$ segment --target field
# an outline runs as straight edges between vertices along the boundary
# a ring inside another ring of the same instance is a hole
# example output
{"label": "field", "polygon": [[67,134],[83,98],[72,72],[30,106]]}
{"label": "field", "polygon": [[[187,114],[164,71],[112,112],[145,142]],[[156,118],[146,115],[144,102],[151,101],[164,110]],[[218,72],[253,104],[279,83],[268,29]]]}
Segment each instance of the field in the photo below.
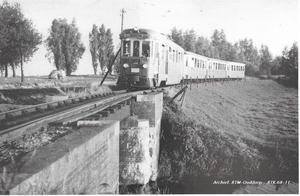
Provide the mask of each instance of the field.
{"label": "field", "polygon": [[[162,146],[161,173],[165,176],[178,179],[167,189],[174,193],[231,193],[241,186],[212,185],[215,180],[236,180],[241,181],[248,180],[261,181],[265,183],[270,180],[289,181],[298,183],[298,90],[294,88],[288,88],[281,85],[272,80],[261,80],[248,77],[246,81],[218,83],[203,85],[192,85],[192,90],[188,89],[181,109],[174,109],[174,105],[166,107],[162,124],[163,137]],[[173,96],[179,90],[169,91],[169,96]],[[168,169],[167,164],[173,165]],[[298,189],[289,191],[298,192]],[[175,156],[177,160],[173,161]]]}

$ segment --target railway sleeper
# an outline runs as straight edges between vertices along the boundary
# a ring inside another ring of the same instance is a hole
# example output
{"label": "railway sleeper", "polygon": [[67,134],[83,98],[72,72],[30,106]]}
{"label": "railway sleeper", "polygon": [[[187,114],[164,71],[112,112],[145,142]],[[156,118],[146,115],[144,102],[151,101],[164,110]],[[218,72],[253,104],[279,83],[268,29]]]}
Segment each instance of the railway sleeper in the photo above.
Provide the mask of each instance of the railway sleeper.
{"label": "railway sleeper", "polygon": [[84,100],[81,96],[79,99],[79,102],[84,102]]}
{"label": "railway sleeper", "polygon": [[66,100],[64,101],[62,102],[67,106],[71,104],[68,100]]}
{"label": "railway sleeper", "polygon": [[12,119],[14,119],[16,117],[14,116],[10,113],[6,113],[8,114],[5,114],[5,118],[9,120]]}
{"label": "railway sleeper", "polygon": [[107,117],[109,117],[110,113],[110,111],[108,110],[104,110],[99,113],[102,115],[102,118]]}
{"label": "railway sleeper", "polygon": [[29,111],[25,109],[22,110],[22,115],[26,116],[30,115]]}
{"label": "railway sleeper", "polygon": [[96,120],[100,120],[102,118],[102,114],[96,114],[89,116],[82,119],[83,120],[91,120],[89,121]]}
{"label": "railway sleeper", "polygon": [[64,102],[58,102],[58,106],[60,107],[64,107],[65,106]]}
{"label": "railway sleeper", "polygon": [[87,99],[85,100],[90,100],[91,98],[90,94],[89,96],[88,94],[85,98]]}
{"label": "railway sleeper", "polygon": [[36,106],[35,108],[37,112],[42,113],[44,112],[44,109],[40,106]]}
{"label": "railway sleeper", "polygon": [[52,110],[56,109],[54,108],[56,107],[50,104],[48,104],[47,107],[48,109]]}

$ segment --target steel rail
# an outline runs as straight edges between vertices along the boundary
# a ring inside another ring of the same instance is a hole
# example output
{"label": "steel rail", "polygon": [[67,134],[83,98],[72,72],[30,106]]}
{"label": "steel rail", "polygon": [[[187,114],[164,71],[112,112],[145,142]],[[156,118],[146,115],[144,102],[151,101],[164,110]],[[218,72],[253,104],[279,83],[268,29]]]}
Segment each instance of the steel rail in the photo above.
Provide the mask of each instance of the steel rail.
{"label": "steel rail", "polygon": [[14,117],[21,116],[27,113],[31,113],[36,111],[39,110],[47,109],[48,108],[58,106],[61,104],[69,104],[76,103],[81,101],[93,99],[107,96],[116,94],[116,92],[112,92],[110,93],[98,94],[86,95],[78,97],[71,98],[64,100],[57,101],[45,103],[29,106],[27,106],[23,108],[16,109],[3,112],[0,113],[0,121],[3,120],[1,121]]}

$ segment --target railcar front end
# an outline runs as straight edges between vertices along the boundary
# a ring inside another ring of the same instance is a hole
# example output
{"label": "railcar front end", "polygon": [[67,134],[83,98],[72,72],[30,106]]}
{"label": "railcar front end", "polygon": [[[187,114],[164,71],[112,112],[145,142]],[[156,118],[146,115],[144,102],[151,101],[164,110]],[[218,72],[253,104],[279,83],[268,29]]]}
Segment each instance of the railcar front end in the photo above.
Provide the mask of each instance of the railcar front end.
{"label": "railcar front end", "polygon": [[153,56],[153,42],[149,39],[150,35],[148,31],[138,29],[134,28],[135,29],[129,29],[125,30],[120,34],[121,44],[120,72],[120,75],[118,80],[117,85],[132,89],[139,89],[152,88],[156,86],[156,82],[153,75],[153,67],[152,67],[154,59]]}

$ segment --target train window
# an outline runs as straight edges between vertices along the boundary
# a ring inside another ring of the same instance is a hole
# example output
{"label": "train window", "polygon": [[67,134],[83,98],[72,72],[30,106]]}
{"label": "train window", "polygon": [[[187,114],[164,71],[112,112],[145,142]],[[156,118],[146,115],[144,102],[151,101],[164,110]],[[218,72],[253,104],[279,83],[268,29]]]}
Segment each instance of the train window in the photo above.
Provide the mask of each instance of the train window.
{"label": "train window", "polygon": [[123,55],[125,56],[129,56],[130,54],[130,48],[131,42],[129,41],[123,41]]}
{"label": "train window", "polygon": [[176,57],[176,54],[174,49],[173,51],[173,62],[176,62],[176,58],[175,60]]}
{"label": "train window", "polygon": [[158,43],[155,43],[155,49],[154,56],[155,58],[159,58],[159,52],[158,47]]}
{"label": "train window", "polygon": [[194,62],[194,67],[197,67],[197,59],[195,57]]}
{"label": "train window", "polygon": [[170,46],[169,49],[169,61],[172,61],[172,50]]}
{"label": "train window", "polygon": [[147,57],[151,56],[150,55],[150,41],[143,41],[142,44],[142,56]]}
{"label": "train window", "polygon": [[165,47],[164,45],[161,45],[161,59],[164,59],[164,55]]}
{"label": "train window", "polygon": [[178,61],[180,64],[181,60],[181,54],[182,53],[178,52]]}
{"label": "train window", "polygon": [[140,45],[139,41],[134,41],[133,44],[134,48],[133,49],[133,55],[134,57],[138,57],[140,52]]}
{"label": "train window", "polygon": [[176,61],[178,64],[178,53],[177,49],[175,53],[176,55]]}

